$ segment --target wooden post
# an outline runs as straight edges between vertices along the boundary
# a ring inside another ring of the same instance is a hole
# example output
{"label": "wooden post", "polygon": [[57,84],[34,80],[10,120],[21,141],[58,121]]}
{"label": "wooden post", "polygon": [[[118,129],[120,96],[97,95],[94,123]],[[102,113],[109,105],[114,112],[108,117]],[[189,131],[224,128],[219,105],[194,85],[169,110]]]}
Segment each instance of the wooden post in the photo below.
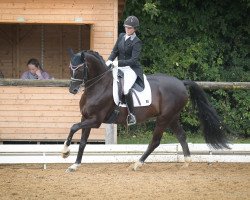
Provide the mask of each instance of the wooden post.
{"label": "wooden post", "polygon": [[90,50],[94,50],[94,24],[93,24],[91,25],[90,26]]}
{"label": "wooden post", "polygon": [[19,26],[16,26],[16,64],[15,68],[14,77],[16,78],[20,77],[20,71],[19,73],[20,67],[20,51],[19,46],[20,46],[19,42],[20,44],[20,39]]}
{"label": "wooden post", "polygon": [[41,55],[39,56],[41,56],[40,61],[42,69],[44,69],[44,43],[45,45],[44,38],[44,26],[42,23],[41,28],[41,36],[40,34],[41,42],[40,40],[41,44],[40,42],[41,46],[40,47],[41,51]]}
{"label": "wooden post", "polygon": [[60,34],[59,32],[60,36],[59,35],[60,39],[60,45],[59,43],[60,47],[60,51],[59,49],[60,53],[60,60],[59,58],[60,62],[60,76],[62,79],[64,70],[63,67],[63,27],[64,29],[63,25],[60,25],[59,30],[60,28]]}
{"label": "wooden post", "polygon": [[105,144],[117,144],[117,125],[113,124],[106,124],[106,131],[105,140]]}

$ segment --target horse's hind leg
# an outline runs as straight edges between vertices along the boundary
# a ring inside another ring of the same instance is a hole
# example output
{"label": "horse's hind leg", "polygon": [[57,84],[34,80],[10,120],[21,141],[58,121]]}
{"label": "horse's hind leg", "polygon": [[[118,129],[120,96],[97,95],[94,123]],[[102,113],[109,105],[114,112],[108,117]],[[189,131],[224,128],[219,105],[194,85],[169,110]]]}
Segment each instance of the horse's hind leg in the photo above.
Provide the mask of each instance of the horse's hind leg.
{"label": "horse's hind leg", "polygon": [[186,134],[180,123],[179,118],[178,118],[174,120],[173,120],[170,125],[170,129],[173,131],[182,147],[184,156],[185,162],[183,166],[183,167],[187,167],[191,161],[189,148],[187,143],[186,140]]}
{"label": "horse's hind leg", "polygon": [[141,167],[147,158],[160,144],[161,139],[166,126],[166,123],[162,125],[158,122],[154,130],[152,139],[150,143],[149,144],[147,149],[139,160],[140,161],[138,161],[130,166],[135,171]]}

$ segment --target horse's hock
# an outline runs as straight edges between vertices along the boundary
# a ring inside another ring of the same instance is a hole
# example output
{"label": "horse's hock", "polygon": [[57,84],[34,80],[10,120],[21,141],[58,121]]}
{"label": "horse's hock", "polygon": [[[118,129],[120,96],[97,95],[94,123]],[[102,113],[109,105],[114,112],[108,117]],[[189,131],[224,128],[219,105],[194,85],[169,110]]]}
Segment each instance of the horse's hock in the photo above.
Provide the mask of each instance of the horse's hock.
{"label": "horse's hock", "polygon": [[[79,100],[82,94],[73,95],[69,93],[67,87],[38,87],[16,86],[0,86],[0,142],[11,141],[32,141],[39,142],[43,141],[48,142],[54,141],[56,142],[65,141],[69,132],[71,125],[81,121],[81,114],[79,110]],[[103,125],[98,129],[92,129],[88,142],[105,142],[105,125]],[[77,133],[74,138],[73,142],[79,141],[81,134]]]}

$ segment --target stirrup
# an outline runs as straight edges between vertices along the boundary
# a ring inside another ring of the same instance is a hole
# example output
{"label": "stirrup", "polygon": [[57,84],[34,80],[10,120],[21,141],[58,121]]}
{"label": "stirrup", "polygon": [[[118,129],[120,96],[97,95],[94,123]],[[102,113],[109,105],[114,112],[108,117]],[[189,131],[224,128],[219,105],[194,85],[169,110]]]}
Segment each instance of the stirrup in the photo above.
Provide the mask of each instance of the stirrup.
{"label": "stirrup", "polygon": [[127,124],[128,126],[136,124],[136,118],[131,112],[127,117]]}

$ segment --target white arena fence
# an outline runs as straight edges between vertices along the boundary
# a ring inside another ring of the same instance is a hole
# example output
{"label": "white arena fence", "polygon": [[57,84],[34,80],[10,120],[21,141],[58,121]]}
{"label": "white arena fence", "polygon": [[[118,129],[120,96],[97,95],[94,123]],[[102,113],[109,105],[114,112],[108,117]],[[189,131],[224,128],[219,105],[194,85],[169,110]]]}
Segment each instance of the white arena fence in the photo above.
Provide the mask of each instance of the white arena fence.
{"label": "white arena fence", "polygon": [[[36,145],[38,144],[30,145],[10,145],[4,144],[0,146],[0,164],[13,164],[36,163],[46,164],[51,163],[74,163],[77,155],[79,144],[73,144],[70,146],[71,154],[68,158],[64,159],[61,156],[61,151],[64,145]],[[121,163],[134,162],[138,160],[147,148],[147,144],[119,145],[90,144],[86,146],[82,161],[82,163]],[[250,144],[232,144],[230,150],[215,150],[209,147],[205,144],[195,144],[189,143],[189,147],[191,152],[191,156],[192,162],[237,162],[250,163]],[[185,162],[180,144],[161,144],[148,158],[145,162]]]}

